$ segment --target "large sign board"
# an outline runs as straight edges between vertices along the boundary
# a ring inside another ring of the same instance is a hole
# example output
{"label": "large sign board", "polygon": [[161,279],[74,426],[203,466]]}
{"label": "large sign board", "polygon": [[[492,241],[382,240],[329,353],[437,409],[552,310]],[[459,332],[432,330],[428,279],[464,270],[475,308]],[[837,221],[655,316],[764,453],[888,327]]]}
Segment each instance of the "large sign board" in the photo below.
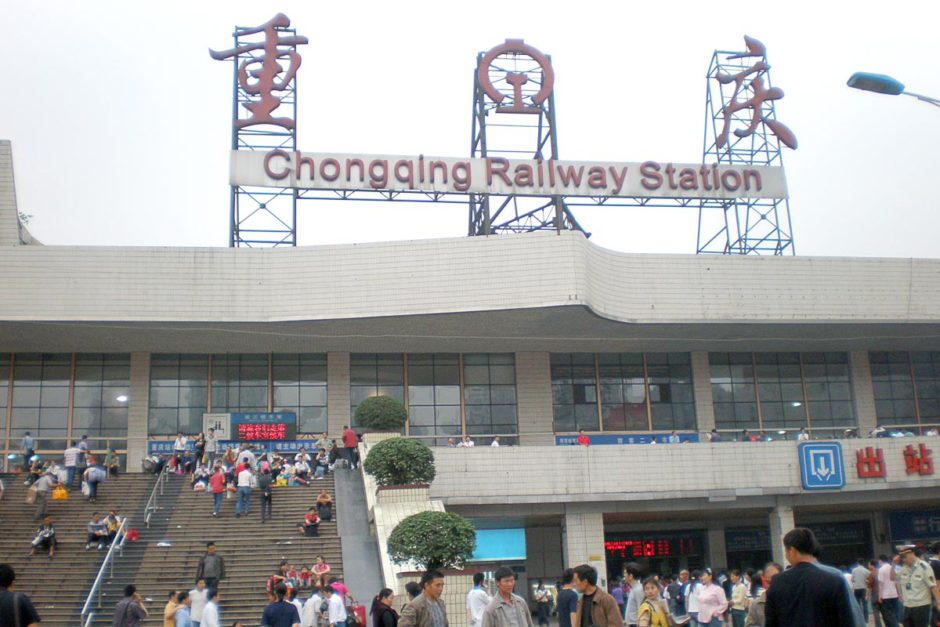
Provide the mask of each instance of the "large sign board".
{"label": "large sign board", "polygon": [[653,161],[623,163],[619,162],[515,160],[500,158],[464,158],[391,155],[292,152],[277,149],[265,152],[236,150],[231,152],[230,184],[234,186],[255,186],[318,190],[419,192],[434,193],[466,193],[543,196],[661,198],[787,198],[787,187],[783,168],[770,166],[681,164]]}

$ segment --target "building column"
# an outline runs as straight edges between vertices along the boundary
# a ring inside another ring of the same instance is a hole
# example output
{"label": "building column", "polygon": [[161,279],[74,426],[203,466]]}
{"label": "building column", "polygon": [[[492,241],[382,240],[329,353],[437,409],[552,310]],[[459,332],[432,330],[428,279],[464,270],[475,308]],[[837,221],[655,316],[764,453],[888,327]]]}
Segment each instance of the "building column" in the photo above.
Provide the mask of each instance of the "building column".
{"label": "building column", "polygon": [[692,378],[697,429],[701,433],[708,433],[716,426],[715,421],[708,356],[708,352],[691,352]]}
{"label": "building column", "polygon": [[594,567],[598,572],[598,586],[606,590],[607,576],[604,541],[604,533],[603,514],[598,512],[582,513],[566,512],[562,537],[565,560],[564,568],[572,568],[581,564],[588,564]]}
{"label": "building column", "polygon": [[783,541],[783,536],[795,527],[793,510],[792,506],[787,503],[778,502],[770,513],[770,538],[773,560],[785,567],[786,563],[784,554]]}
{"label": "building column", "polygon": [[130,382],[128,412],[127,439],[127,472],[142,472],[141,462],[147,457],[148,428],[149,423],[150,352],[133,352],[130,357]]}
{"label": "building column", "polygon": [[548,352],[520,352],[515,354],[515,365],[518,429],[520,445],[554,445],[552,388],[550,366],[550,356]]}
{"label": "building column", "polygon": [[349,425],[351,421],[350,410],[351,405],[350,386],[350,354],[346,352],[329,352],[327,356],[327,401],[328,431],[331,437],[339,438],[342,433],[343,425]]}
{"label": "building column", "polygon": [[707,552],[706,557],[707,561],[707,565],[714,569],[722,569],[728,566],[726,541],[725,536],[725,527],[723,523],[716,521],[710,521],[707,526]]}
{"label": "building column", "polygon": [[849,356],[850,377],[852,388],[853,401],[860,437],[865,437],[877,424],[873,387],[868,351],[850,351]]}

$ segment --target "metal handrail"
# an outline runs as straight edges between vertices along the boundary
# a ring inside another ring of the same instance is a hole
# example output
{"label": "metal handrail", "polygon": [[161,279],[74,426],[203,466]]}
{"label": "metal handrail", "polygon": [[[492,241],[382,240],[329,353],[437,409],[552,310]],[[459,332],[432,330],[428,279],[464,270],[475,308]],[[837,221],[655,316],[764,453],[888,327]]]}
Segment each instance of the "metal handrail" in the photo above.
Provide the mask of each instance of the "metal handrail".
{"label": "metal handrail", "polygon": [[91,608],[96,597],[97,599],[96,609],[101,609],[102,594],[101,585],[106,569],[110,570],[109,577],[113,578],[113,567],[115,552],[120,553],[123,557],[123,548],[126,538],[128,530],[128,518],[125,517],[122,521],[112,542],[99,570],[96,578],[83,607],[81,615],[81,623],[83,627],[88,627],[94,618],[95,613]]}
{"label": "metal handrail", "polygon": [[156,482],[145,507],[145,526],[149,529],[152,515],[159,509],[158,502],[158,489],[159,491],[159,496],[163,496],[166,481],[166,477],[168,473],[168,466],[164,466]]}

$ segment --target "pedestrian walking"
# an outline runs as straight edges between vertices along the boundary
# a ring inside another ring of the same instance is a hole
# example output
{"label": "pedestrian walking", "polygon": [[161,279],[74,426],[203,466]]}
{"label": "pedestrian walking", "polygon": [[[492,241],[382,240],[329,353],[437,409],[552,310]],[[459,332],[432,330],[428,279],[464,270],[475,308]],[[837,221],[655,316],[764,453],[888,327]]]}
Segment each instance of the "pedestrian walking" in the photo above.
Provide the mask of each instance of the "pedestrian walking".
{"label": "pedestrian walking", "polygon": [[40,624],[41,620],[30,598],[26,594],[14,591],[16,578],[14,569],[9,564],[0,564],[0,625],[30,627]]}
{"label": "pedestrian walking", "polygon": [[494,574],[496,585],[496,593],[484,612],[482,622],[482,627],[533,627],[531,615],[524,599],[513,592],[517,580],[514,571],[506,566],[500,566]]}
{"label": "pedestrian walking", "polygon": [[240,464],[241,468],[237,475],[237,489],[236,512],[236,518],[241,517],[243,510],[246,517],[250,511],[252,472],[250,463],[244,462]]}
{"label": "pedestrian walking", "polygon": [[[425,572],[422,576],[419,583],[421,592],[403,608],[399,622],[399,627],[449,627],[444,603],[441,599],[444,587],[444,577],[442,573],[433,569]],[[483,624],[486,625],[486,617],[484,612]],[[531,627],[531,618],[528,625]],[[520,623],[519,627],[525,627]],[[331,627],[333,622],[331,616]]]}
{"label": "pedestrian walking", "polygon": [[26,431],[21,441],[21,449],[23,453],[24,460],[23,465],[23,470],[29,473],[32,462],[32,458],[35,453],[34,449],[35,441],[30,431]]}
{"label": "pedestrian walking", "polygon": [[552,598],[550,592],[545,588],[543,580],[539,579],[535,592],[536,609],[537,625],[549,626],[549,619],[551,602]]}
{"label": "pedestrian walking", "polygon": [[141,621],[148,616],[148,612],[143,602],[142,597],[138,594],[134,585],[130,584],[124,587],[124,598],[116,604],[113,620],[112,627],[140,627]]}
{"label": "pedestrian walking", "polygon": [[200,558],[197,569],[195,580],[197,583],[201,579],[205,581],[206,588],[210,590],[218,590],[219,584],[225,577],[225,568],[224,559],[216,553],[216,546],[214,542],[210,541],[206,543],[206,553]]}
{"label": "pedestrian walking", "polygon": [[394,602],[394,594],[392,590],[384,587],[376,596],[373,600],[370,612],[372,619],[372,627],[397,627],[399,617],[393,606]]}
{"label": "pedestrian walking", "polygon": [[260,495],[261,515],[262,524],[272,517],[272,508],[273,480],[269,466],[264,466],[262,470],[261,474],[258,478],[258,487]]}
{"label": "pedestrian walking", "polygon": [[775,576],[767,592],[765,611],[765,627],[804,627],[816,625],[830,627],[858,627],[862,624],[860,611],[846,579],[839,571],[818,564],[817,557],[821,549],[812,531],[805,528],[797,528],[788,532],[783,539],[786,559],[791,564],[791,568]]}
{"label": "pedestrian walking", "polygon": [[913,545],[902,545],[897,548],[902,566],[897,574],[898,587],[903,606],[902,615],[902,623],[904,627],[931,627],[931,608],[935,601],[940,608],[940,594],[933,570],[929,564],[920,557]]}
{"label": "pedestrian walking", "polygon": [[573,581],[575,589],[582,595],[578,602],[574,626],[577,627],[593,625],[597,627],[624,627],[623,619],[615,600],[610,594],[597,586],[598,576],[597,570],[588,564],[583,564],[573,568]]}
{"label": "pedestrian walking", "polygon": [[468,617],[468,624],[472,627],[481,627],[483,613],[492,599],[488,593],[485,586],[485,578],[484,574],[478,572],[473,575],[473,587],[467,594],[466,602]]}

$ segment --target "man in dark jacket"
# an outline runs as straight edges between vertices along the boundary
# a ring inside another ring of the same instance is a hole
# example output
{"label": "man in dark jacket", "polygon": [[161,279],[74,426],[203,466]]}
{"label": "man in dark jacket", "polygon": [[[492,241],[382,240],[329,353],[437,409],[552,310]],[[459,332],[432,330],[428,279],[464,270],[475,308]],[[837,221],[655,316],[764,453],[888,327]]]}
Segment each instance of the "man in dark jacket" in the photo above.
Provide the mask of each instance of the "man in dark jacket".
{"label": "man in dark jacket", "polygon": [[258,479],[258,485],[261,501],[261,522],[263,523],[272,517],[272,491],[273,479],[269,467],[264,467]]}
{"label": "man in dark jacket", "polygon": [[206,554],[200,558],[195,579],[196,582],[203,578],[207,589],[218,590],[219,583],[225,576],[224,558],[216,554],[215,543],[210,541],[207,544]]}
{"label": "man in dark jacket", "polygon": [[797,528],[788,532],[783,539],[786,559],[793,567],[775,576],[772,585],[767,592],[765,610],[765,627],[807,627],[816,625],[830,627],[856,627],[863,626],[861,611],[845,578],[839,571],[822,565],[817,562],[820,546],[811,530],[804,528]]}
{"label": "man in dark jacket", "polygon": [[576,622],[573,627],[623,627],[623,620],[618,606],[614,597],[597,586],[598,576],[597,570],[588,564],[583,564],[573,568],[573,580],[575,588],[582,595],[577,605]]}

